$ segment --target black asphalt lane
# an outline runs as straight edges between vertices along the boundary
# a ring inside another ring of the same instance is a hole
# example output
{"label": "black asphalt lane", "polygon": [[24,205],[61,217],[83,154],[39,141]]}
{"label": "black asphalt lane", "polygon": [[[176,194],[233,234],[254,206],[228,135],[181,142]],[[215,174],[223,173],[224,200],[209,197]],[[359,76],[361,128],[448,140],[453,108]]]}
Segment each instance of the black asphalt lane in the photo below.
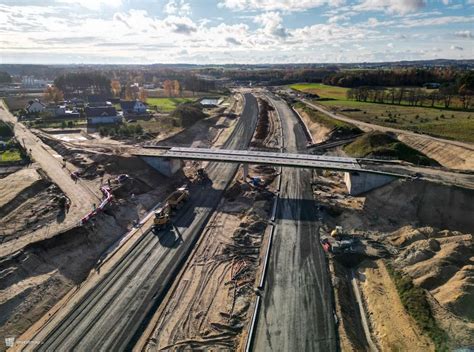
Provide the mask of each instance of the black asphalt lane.
{"label": "black asphalt lane", "polygon": [[[270,256],[269,267],[262,297],[262,304],[259,312],[253,348],[254,351],[337,351],[335,324],[333,314],[332,290],[330,284],[326,260],[319,242],[319,226],[317,220],[316,206],[312,195],[311,182],[312,176],[311,171],[305,169],[283,168],[276,224]],[[281,118],[284,140],[285,152],[306,152],[306,138],[300,122],[285,102],[275,98],[272,100]]]}
{"label": "black asphalt lane", "polygon": [[[206,186],[193,186],[190,199],[177,215],[175,219],[176,229],[170,228],[163,233],[147,232],[102,281],[87,293],[76,306],[71,308],[63,319],[52,319],[34,339],[43,343],[36,348],[40,351],[118,351],[131,349],[172,283],[178,269],[184,262],[212,214],[220,199],[223,191],[235,174],[238,164],[210,163],[206,169],[212,183]],[[253,95],[245,94],[246,103],[242,115],[224,146],[229,149],[247,149],[256,126],[258,107]]]}

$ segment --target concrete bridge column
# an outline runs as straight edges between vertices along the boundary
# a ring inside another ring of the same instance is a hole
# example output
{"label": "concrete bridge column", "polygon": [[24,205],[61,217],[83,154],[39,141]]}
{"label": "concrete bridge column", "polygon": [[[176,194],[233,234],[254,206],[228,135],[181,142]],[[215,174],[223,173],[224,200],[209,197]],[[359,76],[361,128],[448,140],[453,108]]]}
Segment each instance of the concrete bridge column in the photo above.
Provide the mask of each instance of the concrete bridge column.
{"label": "concrete bridge column", "polygon": [[245,182],[248,176],[249,172],[249,165],[247,163],[243,163],[245,164],[242,164],[243,174],[243,181]]}

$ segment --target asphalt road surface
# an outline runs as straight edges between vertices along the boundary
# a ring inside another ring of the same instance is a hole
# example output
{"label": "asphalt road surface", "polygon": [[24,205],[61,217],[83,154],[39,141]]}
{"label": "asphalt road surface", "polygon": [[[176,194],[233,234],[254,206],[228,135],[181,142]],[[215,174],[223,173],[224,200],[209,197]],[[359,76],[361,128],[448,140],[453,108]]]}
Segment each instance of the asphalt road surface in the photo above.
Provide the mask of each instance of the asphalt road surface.
{"label": "asphalt road surface", "polygon": [[[316,210],[311,188],[311,171],[305,169],[283,168],[278,211],[266,282],[262,298],[262,303],[259,313],[253,350],[260,351],[336,351],[336,337],[331,288],[324,254],[319,242],[319,227],[316,216]],[[286,153],[304,152],[306,148],[306,138],[302,127],[293,113],[284,101],[276,98],[272,101],[281,119]]]}
{"label": "asphalt road surface", "polygon": [[[207,166],[208,174],[213,183],[206,186],[193,186],[190,199],[174,218],[175,230],[160,231],[159,233],[147,232],[110,272],[73,307],[65,307],[69,310],[62,319],[53,319],[33,338],[41,343],[36,349],[42,351],[113,351],[130,349],[140,335],[145,324],[159,304],[162,296],[166,291],[174,278],[178,264],[186,258],[221,197],[223,191],[237,170],[237,164],[211,163]],[[258,106],[252,94],[245,94],[245,105],[244,110],[231,135],[223,147],[231,149],[247,149],[256,126]]]}

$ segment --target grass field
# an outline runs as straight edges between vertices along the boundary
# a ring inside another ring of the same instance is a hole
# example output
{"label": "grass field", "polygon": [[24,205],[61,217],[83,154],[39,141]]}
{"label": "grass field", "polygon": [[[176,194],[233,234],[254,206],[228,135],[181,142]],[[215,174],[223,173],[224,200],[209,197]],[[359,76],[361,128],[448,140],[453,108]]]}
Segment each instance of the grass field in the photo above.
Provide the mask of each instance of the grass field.
{"label": "grass field", "polygon": [[20,161],[22,160],[22,158],[19,150],[15,149],[13,150],[8,150],[1,152],[0,153],[0,163]]}
{"label": "grass field", "polygon": [[320,84],[300,84],[291,86],[292,88],[314,93],[318,94],[324,100],[316,100],[316,102],[349,117],[362,121],[390,127],[404,129],[450,139],[474,143],[474,112],[470,112],[447,110],[437,108],[419,107],[374,103],[369,103],[347,100],[345,96],[346,88],[328,86]]}
{"label": "grass field", "polygon": [[309,93],[317,94],[319,96],[323,99],[328,99],[347,100],[346,96],[347,88],[332,86],[316,83],[305,83],[301,84],[297,84],[291,85],[292,89]]}
{"label": "grass field", "polygon": [[195,101],[195,99],[193,98],[148,98],[146,102],[149,105],[150,109],[154,109],[155,105],[157,107],[160,112],[170,112],[176,109],[177,106],[182,103]]}

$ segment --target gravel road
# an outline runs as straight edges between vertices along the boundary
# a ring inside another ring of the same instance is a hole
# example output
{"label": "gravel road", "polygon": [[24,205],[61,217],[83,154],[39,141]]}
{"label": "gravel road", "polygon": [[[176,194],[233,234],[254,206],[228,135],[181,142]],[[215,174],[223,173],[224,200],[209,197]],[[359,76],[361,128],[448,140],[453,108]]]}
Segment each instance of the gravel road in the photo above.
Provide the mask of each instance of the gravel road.
{"label": "gravel road", "polygon": [[[319,242],[318,225],[315,206],[310,183],[311,179],[311,170],[284,168],[282,174],[282,180],[276,224],[267,277],[253,345],[255,351],[336,351],[336,339],[331,288],[325,258]],[[287,152],[306,152],[306,138],[302,127],[293,113],[285,102],[277,98],[270,99],[281,118],[285,147]]]}
{"label": "gravel road", "polygon": [[[174,220],[177,230],[169,231],[162,231],[157,235],[150,231],[145,233],[135,245],[98,284],[92,289],[73,307],[66,306],[67,312],[52,318],[34,338],[42,344],[36,347],[39,351],[64,350],[86,351],[119,350],[130,349],[141,333],[172,281],[179,265],[187,256],[218,203],[224,189],[235,173],[239,165],[211,163],[207,167],[208,175],[213,182],[212,186],[194,186],[191,190],[191,196],[186,206],[181,209]],[[258,106],[252,94],[245,94],[245,108],[231,135],[223,147],[230,149],[247,149],[256,124]]]}

